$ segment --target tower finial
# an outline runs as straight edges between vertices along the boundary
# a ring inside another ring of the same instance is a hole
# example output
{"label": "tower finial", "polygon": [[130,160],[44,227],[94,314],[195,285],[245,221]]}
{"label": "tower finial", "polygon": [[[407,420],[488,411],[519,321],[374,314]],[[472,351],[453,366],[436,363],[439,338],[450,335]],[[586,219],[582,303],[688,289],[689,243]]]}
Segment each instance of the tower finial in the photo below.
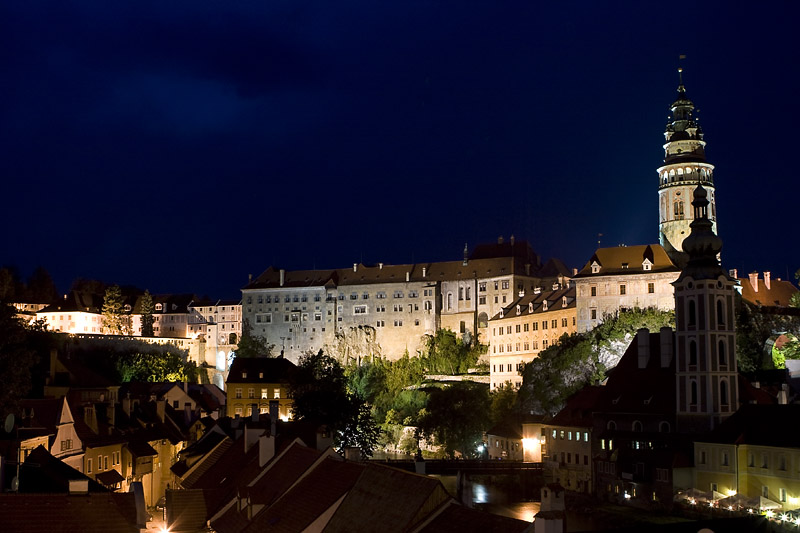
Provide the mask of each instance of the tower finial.
{"label": "tower finial", "polygon": [[681,86],[683,85],[682,76],[683,69],[682,65],[682,61],[686,59],[686,55],[682,54],[680,55],[679,56],[679,66],[677,70],[678,70],[679,78],[679,85]]}

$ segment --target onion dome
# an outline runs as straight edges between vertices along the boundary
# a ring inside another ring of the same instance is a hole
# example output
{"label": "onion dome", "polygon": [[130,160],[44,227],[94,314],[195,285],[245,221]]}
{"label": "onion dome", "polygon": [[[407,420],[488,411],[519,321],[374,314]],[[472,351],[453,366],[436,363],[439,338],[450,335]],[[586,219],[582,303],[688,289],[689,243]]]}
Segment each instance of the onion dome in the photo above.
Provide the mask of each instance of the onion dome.
{"label": "onion dome", "polygon": [[690,225],[691,233],[682,243],[683,251],[687,253],[689,257],[688,263],[681,274],[680,279],[686,276],[690,276],[695,279],[714,279],[726,274],[719,264],[718,256],[722,248],[722,241],[713,231],[713,223],[708,217],[708,207],[709,203],[707,190],[699,185],[694,191],[694,198],[692,202],[694,210],[694,219]]}

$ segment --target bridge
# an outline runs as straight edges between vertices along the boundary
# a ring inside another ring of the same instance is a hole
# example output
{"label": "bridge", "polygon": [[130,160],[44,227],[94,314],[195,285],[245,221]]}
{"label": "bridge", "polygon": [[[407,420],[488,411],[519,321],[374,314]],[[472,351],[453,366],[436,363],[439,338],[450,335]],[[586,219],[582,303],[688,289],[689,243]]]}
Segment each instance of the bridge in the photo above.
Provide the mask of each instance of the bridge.
{"label": "bridge", "polygon": [[459,472],[471,475],[488,475],[521,474],[537,476],[543,475],[543,465],[539,462],[531,462],[500,460],[425,460],[420,462],[424,470],[418,469],[415,460],[369,460],[373,463],[386,465],[413,472],[442,475],[455,475]]}

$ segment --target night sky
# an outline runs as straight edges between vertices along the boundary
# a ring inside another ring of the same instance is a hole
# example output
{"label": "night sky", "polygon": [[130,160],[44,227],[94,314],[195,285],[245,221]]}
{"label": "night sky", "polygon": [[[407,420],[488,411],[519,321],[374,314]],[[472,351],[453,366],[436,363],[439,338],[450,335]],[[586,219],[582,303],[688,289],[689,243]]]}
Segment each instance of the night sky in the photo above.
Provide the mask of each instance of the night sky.
{"label": "night sky", "polygon": [[800,83],[798,3],[562,2],[450,2],[158,1],[129,2],[0,2],[0,170],[2,177],[0,264],[14,264],[25,277],[39,264],[50,271],[62,293],[77,276],[147,288],[154,293],[185,292],[235,298],[246,281],[271,265],[289,269],[346,267],[356,261],[398,263],[460,259],[464,245],[497,240],[498,235],[528,240],[543,258],[559,257],[570,267],[582,267],[601,239],[602,246],[658,242],[657,168],[663,161],[663,131],[678,82],[679,55],[684,53],[684,81],[706,134],[708,162],[714,164],[723,265],[741,272],[770,270],[783,279],[799,268],[797,171]]}

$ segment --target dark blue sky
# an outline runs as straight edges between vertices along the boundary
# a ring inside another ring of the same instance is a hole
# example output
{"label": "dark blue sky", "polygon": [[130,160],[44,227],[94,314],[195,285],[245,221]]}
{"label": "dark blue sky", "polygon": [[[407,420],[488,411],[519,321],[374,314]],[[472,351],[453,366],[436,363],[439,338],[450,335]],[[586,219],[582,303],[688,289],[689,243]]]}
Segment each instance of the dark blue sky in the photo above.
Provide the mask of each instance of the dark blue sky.
{"label": "dark blue sky", "polygon": [[62,292],[78,276],[149,288],[153,292],[193,292],[222,297],[236,296],[248,277],[272,265],[289,269],[342,267],[357,261],[396,263],[460,258],[462,247],[513,235],[528,240],[544,258],[555,256],[578,268],[591,256],[600,232],[603,245],[657,243],[657,168],[663,160],[663,130],[677,84],[678,54],[686,54],[684,82],[699,111],[715,172],[724,267],[772,271],[779,278],[800,268],[796,231],[798,195],[796,166],[800,51],[797,4],[607,2],[449,2],[141,1],[133,2],[4,2],[0,4],[0,161],[2,191],[0,264],[15,264],[25,276],[39,264],[50,270]]}

